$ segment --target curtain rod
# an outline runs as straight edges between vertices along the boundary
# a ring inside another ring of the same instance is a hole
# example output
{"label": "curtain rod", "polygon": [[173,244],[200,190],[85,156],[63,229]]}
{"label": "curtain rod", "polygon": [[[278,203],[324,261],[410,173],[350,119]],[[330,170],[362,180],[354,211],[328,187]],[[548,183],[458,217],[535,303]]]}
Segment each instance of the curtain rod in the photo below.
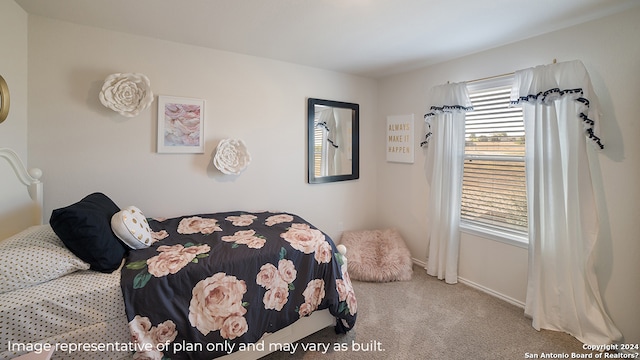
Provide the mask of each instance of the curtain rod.
{"label": "curtain rod", "polygon": [[467,83],[472,83],[497,78],[509,76],[511,76],[515,74],[515,72],[509,72],[511,73],[506,73],[498,75],[490,76],[476,79],[465,82]]}
{"label": "curtain rod", "polygon": [[[465,82],[467,83],[471,83],[498,78],[502,77],[511,76],[515,74],[515,72],[509,72],[511,73],[506,73],[498,75],[490,76],[472,80]],[[554,58],[552,63],[555,64],[557,63],[557,59]]]}

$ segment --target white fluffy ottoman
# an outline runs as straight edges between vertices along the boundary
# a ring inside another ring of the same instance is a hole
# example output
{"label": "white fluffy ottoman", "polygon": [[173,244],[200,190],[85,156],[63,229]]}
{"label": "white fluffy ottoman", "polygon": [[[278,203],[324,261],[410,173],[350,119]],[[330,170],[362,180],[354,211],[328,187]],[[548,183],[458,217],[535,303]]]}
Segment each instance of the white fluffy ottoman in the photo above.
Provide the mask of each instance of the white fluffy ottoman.
{"label": "white fluffy ottoman", "polygon": [[356,280],[376,282],[405,281],[412,278],[412,262],[410,253],[406,246],[404,241],[396,229],[345,231],[342,235],[340,243],[347,247],[348,270],[350,277]]}

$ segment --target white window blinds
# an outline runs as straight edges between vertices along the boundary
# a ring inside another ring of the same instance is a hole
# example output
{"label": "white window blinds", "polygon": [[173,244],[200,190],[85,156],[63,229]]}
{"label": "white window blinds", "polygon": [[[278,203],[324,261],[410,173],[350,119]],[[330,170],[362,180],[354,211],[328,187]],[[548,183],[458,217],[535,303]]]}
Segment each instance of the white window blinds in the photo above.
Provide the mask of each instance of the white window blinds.
{"label": "white window blinds", "polygon": [[525,183],[524,150],[525,138],[522,111],[520,107],[509,107],[510,101],[511,77],[469,83],[469,93],[474,110],[466,113],[465,148],[465,155],[462,193],[461,220],[478,226],[523,234],[527,233],[527,203]]}

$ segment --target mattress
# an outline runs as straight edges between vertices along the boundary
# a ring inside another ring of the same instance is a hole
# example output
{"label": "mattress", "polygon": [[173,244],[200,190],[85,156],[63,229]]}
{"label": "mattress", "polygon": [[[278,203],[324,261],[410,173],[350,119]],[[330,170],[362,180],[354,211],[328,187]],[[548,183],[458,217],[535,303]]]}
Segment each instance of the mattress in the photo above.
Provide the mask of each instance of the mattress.
{"label": "mattress", "polygon": [[121,344],[128,344],[130,337],[120,284],[120,270],[108,274],[87,270],[73,273],[39,285],[0,294],[0,359],[9,359],[33,350],[35,343],[47,343],[58,348],[51,359],[120,359],[131,358],[131,353]]}

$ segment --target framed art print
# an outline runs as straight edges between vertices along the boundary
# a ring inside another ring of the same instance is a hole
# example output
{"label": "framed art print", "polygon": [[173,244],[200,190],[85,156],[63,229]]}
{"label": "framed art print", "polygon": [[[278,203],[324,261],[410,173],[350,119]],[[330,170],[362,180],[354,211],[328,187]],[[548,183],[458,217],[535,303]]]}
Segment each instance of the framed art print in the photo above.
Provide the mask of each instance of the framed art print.
{"label": "framed art print", "polygon": [[205,100],[188,98],[166,96],[158,96],[158,134],[157,153],[204,153],[204,120]]}

